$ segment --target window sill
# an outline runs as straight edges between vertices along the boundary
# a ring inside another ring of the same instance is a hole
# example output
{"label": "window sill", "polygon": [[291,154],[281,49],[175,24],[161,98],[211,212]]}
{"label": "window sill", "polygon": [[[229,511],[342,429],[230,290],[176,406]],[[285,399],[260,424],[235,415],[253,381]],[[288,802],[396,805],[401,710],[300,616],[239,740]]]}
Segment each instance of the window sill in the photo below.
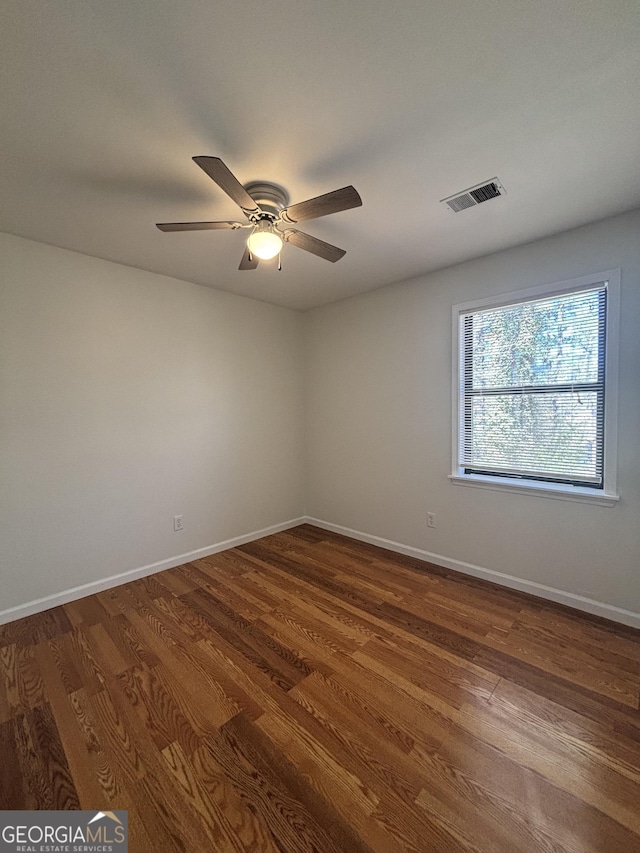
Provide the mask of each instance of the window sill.
{"label": "window sill", "polygon": [[507,480],[503,478],[468,474],[453,474],[448,477],[454,484],[499,491],[524,493],[530,495],[555,499],[587,503],[610,507],[615,505],[620,499],[618,495],[581,487],[558,484],[519,480]]}

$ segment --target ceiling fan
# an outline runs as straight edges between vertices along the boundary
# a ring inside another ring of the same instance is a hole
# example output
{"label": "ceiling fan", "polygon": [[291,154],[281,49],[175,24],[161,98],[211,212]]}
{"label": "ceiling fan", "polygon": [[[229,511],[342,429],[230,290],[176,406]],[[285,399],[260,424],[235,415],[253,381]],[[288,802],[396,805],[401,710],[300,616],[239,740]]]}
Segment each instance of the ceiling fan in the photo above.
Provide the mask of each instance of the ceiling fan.
{"label": "ceiling fan", "polygon": [[280,255],[283,243],[287,242],[332,262],[336,262],[346,254],[344,250],[288,226],[305,220],[309,220],[363,205],[357,190],[351,185],[293,205],[288,206],[288,195],[284,189],[274,184],[259,182],[253,182],[243,186],[219,157],[197,156],[192,158],[242,210],[249,223],[233,221],[157,223],[157,228],[165,232],[229,229],[251,229],[239,267],[240,270],[256,269],[259,260],[268,260]]}

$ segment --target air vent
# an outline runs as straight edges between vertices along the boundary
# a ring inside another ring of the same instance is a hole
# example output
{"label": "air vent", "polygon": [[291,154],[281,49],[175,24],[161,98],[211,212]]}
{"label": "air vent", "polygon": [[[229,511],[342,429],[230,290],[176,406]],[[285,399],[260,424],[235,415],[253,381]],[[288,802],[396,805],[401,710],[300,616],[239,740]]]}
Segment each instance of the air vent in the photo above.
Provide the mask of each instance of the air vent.
{"label": "air vent", "polygon": [[497,178],[488,181],[444,199],[440,202],[450,210],[457,213],[492,199],[502,196],[506,194],[504,188]]}

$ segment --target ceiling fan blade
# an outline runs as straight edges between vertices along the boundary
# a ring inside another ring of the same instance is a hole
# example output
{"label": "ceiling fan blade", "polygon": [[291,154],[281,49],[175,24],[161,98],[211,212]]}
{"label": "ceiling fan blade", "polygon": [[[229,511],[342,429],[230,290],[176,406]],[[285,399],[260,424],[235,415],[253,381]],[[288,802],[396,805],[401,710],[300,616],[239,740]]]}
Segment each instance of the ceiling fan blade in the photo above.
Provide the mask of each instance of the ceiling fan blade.
{"label": "ceiling fan blade", "polygon": [[295,223],[301,221],[317,218],[330,214],[357,207],[362,205],[362,201],[358,193],[352,185],[345,187],[288,207],[280,214],[285,221]]}
{"label": "ceiling fan blade", "polygon": [[233,229],[243,227],[241,223],[229,221],[216,221],[212,222],[189,222],[167,223],[157,223],[156,227],[163,232],[190,231],[227,229]]}
{"label": "ceiling fan blade", "polygon": [[208,156],[196,156],[192,159],[205,171],[210,178],[240,206],[245,213],[259,213],[260,209],[254,200],[220,158]]}
{"label": "ceiling fan blade", "polygon": [[248,247],[245,248],[238,270],[250,270],[255,269],[258,265],[259,259],[254,255],[250,255]]}
{"label": "ceiling fan blade", "polygon": [[302,232],[292,229],[285,231],[285,238],[287,242],[293,243],[297,247],[316,255],[331,262],[336,262],[346,254],[346,251],[312,236]]}

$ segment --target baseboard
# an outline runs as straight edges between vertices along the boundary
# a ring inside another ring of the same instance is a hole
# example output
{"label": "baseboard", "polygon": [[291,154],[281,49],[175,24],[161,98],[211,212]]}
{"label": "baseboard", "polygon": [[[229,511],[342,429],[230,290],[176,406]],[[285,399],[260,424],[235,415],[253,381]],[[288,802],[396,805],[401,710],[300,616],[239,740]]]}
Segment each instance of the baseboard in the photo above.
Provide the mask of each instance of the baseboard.
{"label": "baseboard", "polygon": [[309,516],[303,516],[189,552],[114,575],[0,611],[0,625],[7,623],[164,570],[232,548],[305,523],[402,554],[545,599],[635,628],[640,629],[640,614],[572,593],[468,563]]}
{"label": "baseboard", "polygon": [[0,611],[0,625],[43,611],[152,574],[241,545],[302,524],[307,520],[302,517],[268,527],[189,552],[75,587],[38,599]]}
{"label": "baseboard", "polygon": [[520,591],[635,628],[640,629],[640,614],[569,592],[450,558],[434,553],[311,517],[305,517],[304,522],[361,541],[421,560],[436,564],[443,567]]}

